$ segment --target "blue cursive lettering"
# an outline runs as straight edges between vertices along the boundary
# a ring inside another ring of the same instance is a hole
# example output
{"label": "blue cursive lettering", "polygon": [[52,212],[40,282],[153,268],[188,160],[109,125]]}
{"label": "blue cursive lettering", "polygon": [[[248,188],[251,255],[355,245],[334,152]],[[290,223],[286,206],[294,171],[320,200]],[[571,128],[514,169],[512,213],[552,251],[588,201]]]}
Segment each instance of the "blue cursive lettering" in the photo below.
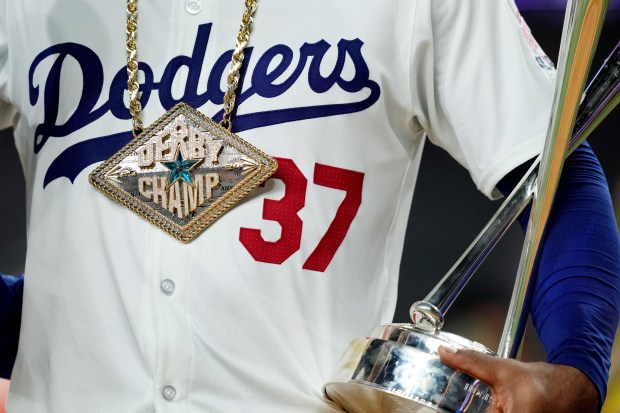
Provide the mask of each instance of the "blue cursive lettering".
{"label": "blue cursive lettering", "polygon": [[[307,72],[308,87],[316,94],[322,94],[336,87],[352,95],[364,91],[362,100],[311,106],[285,108],[235,116],[234,132],[306,119],[339,115],[362,111],[370,107],[379,99],[381,91],[378,84],[370,78],[370,71],[362,53],[363,42],[359,39],[338,41],[336,63],[330,73],[321,73],[322,62],[332,46],[324,40],[300,46],[297,60],[293,50],[284,44],[275,45],[258,57],[252,73],[247,76],[244,69],[241,74],[237,107],[250,97],[275,98],[285,93]],[[130,114],[123,99],[126,89],[127,75],[124,66],[115,74],[110,84],[107,101],[96,107],[103,93],[104,73],[102,64],[96,53],[87,47],[76,43],[62,43],[50,47],[39,54],[31,65],[29,73],[29,93],[31,105],[36,106],[43,94],[43,122],[36,127],[34,139],[34,150],[37,154],[50,138],[64,137],[96,121],[109,112],[118,119],[130,119]],[[220,88],[231,58],[232,50],[228,50],[217,59],[209,73],[205,91],[199,91],[199,82],[213,24],[199,25],[192,56],[177,56],[170,60],[158,81],[151,67],[146,62],[140,62],[139,67],[143,76],[140,99],[143,107],[147,105],[154,91],[158,92],[161,105],[167,110],[182,101],[194,107],[200,107],[209,102],[220,106],[223,102],[224,91]],[[80,142],[68,148],[57,157],[48,170],[44,182],[44,186],[60,177],[66,177],[73,181],[83,169],[110,156],[129,140],[130,134],[124,132]],[[65,122],[59,122],[61,79],[63,68],[69,58],[76,61],[84,84],[79,102],[71,108]],[[179,71],[183,67],[187,69],[187,79],[182,96],[173,97],[172,86]],[[34,83],[35,73],[41,63],[50,60],[51,64],[42,94],[39,85]],[[342,72],[348,60],[354,69],[352,78],[345,79]],[[246,62],[251,62],[253,51],[251,47],[246,50]],[[212,116],[216,122],[222,118],[222,110]],[[250,84],[245,89],[243,83],[247,77]],[[286,79],[281,78],[288,71]]]}

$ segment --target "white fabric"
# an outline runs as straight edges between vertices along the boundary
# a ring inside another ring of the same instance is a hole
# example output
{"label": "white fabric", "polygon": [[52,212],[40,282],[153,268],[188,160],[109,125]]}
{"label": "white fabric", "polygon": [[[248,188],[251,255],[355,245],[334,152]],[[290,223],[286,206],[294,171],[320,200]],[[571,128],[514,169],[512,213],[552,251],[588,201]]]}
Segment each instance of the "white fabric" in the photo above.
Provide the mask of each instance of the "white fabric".
{"label": "white fabric", "polygon": [[[243,91],[252,87],[256,63],[271,50],[280,50],[266,71],[274,72],[290,50],[291,65],[270,83],[279,86],[293,75],[303,49],[329,46],[319,70],[326,79],[336,66],[339,44],[352,48],[361,41],[362,60],[346,55],[340,81],[325,90],[315,87],[326,84],[308,75],[319,61],[309,55],[296,82],[272,96],[254,94],[240,104],[238,116],[290,108],[362,102],[380,90],[376,102],[361,111],[350,105],[350,113],[290,121],[241,131],[239,135],[271,155],[292,160],[308,184],[290,183],[291,197],[305,201],[298,214],[302,229],[284,242],[294,252],[280,264],[256,261],[239,239],[241,227],[259,229],[267,242],[281,237],[281,224],[261,218],[265,199],[281,199],[286,187],[275,178],[186,246],[94,190],[86,179],[97,164],[89,165],[72,181],[64,176],[43,184],[55,159],[75,144],[129,130],[131,121],[118,118],[105,108],[114,76],[124,67],[125,2],[98,1],[0,0],[0,97],[2,112],[15,111],[14,126],[28,186],[28,247],[22,333],[8,404],[8,413],[189,412],[231,413],[242,412],[330,412],[335,410],[321,398],[321,388],[347,342],[392,319],[404,233],[426,132],[468,169],[480,190],[490,197],[495,183],[508,171],[541,151],[553,89],[552,79],[536,61],[511,2],[496,0],[319,0],[308,2],[261,0],[256,16]],[[152,68],[155,82],[159,82],[169,62],[178,55],[191,56],[199,26],[212,23],[197,93],[205,93],[214,62],[233,46],[243,6],[242,0],[203,1],[200,14],[187,13],[184,0],[154,0],[140,2],[139,58]],[[345,199],[345,191],[314,183],[317,164],[363,173],[361,204],[344,239],[324,272],[303,269]],[[35,57],[52,46],[74,43],[83,53],[88,47],[103,69],[102,91],[94,93],[93,120],[62,137],[50,137],[35,155],[35,129],[44,122],[63,126],[76,110],[84,89],[83,78],[92,85],[97,77],[97,65],[81,68],[73,55],[51,54],[34,66]],[[164,113],[160,92],[154,89],[144,110],[145,125]],[[171,85],[173,98],[184,95],[188,69],[182,66]],[[199,108],[209,116],[219,112],[222,104],[209,101]],[[159,286],[164,278],[175,282],[175,293],[166,296]],[[177,390],[171,402],[162,397],[162,389],[169,384]],[[53,75],[58,69],[59,98],[54,98]],[[60,101],[57,116],[45,98]],[[268,261],[283,254],[270,246]],[[298,221],[293,217],[283,222],[288,228]],[[280,205],[278,212],[285,213],[291,205]]]}
{"label": "white fabric", "polygon": [[[0,28],[0,97],[7,97],[8,95],[7,89],[9,84],[8,79],[9,61],[9,55],[7,33],[3,29],[5,26],[4,21],[3,24]],[[10,127],[15,109],[2,99],[0,99],[0,130]],[[2,17],[5,14],[0,14],[0,20]]]}

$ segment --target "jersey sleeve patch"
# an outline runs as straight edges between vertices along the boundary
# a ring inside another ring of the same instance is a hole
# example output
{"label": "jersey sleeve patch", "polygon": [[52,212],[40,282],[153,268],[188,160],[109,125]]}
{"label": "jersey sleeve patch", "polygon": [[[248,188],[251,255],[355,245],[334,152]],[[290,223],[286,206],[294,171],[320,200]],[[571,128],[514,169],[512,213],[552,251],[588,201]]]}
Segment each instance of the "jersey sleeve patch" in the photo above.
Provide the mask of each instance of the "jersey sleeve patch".
{"label": "jersey sleeve patch", "polygon": [[513,0],[509,0],[510,5],[514,13],[517,20],[517,23],[520,28],[525,41],[529,48],[534,58],[541,68],[544,69],[551,78],[555,78],[555,66],[552,60],[547,55],[533,36],[531,30],[519,11]]}

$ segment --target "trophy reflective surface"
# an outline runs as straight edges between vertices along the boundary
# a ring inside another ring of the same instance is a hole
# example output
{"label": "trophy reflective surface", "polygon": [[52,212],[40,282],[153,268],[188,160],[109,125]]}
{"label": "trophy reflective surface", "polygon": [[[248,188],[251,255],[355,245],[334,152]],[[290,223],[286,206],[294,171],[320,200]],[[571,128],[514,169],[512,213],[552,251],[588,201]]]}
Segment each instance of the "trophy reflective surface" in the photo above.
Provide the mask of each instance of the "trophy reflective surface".
{"label": "trophy reflective surface", "polygon": [[[458,349],[468,349],[506,358],[516,358],[527,318],[532,269],[549,213],[565,157],[576,148],[620,101],[620,44],[612,53],[591,83],[581,100],[583,88],[608,4],[607,0],[569,0],[567,7],[558,67],[558,76],[547,139],[543,153],[458,261],[424,300],[413,304],[410,311],[412,324],[389,324],[376,328],[369,336],[352,340],[342,355],[323,390],[325,395],[343,411],[351,413],[377,413],[434,412],[451,413],[488,411],[492,404],[491,389],[488,385],[443,363],[437,354],[440,345]],[[507,318],[497,354],[483,345],[453,334],[441,331],[444,315],[475,271],[515,219],[530,204],[532,209]]]}
{"label": "trophy reflective surface", "polygon": [[339,361],[330,381],[324,388],[326,396],[337,403],[345,412],[486,412],[491,402],[491,389],[484,383],[446,365],[439,360],[437,350],[440,345],[476,350],[491,354],[495,354],[489,349],[480,344],[446,332],[431,333],[418,329],[410,324],[391,324],[377,328],[369,337],[353,340]]}

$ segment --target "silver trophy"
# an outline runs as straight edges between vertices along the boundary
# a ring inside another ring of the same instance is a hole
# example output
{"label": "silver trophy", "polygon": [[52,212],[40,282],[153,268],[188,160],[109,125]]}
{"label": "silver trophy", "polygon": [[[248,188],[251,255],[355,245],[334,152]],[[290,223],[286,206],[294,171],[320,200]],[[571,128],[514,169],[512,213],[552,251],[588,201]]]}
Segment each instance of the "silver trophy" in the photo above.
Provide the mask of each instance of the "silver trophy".
{"label": "silver trophy", "polygon": [[[427,297],[411,306],[411,324],[390,324],[378,327],[369,336],[352,340],[338,362],[324,389],[325,396],[347,413],[441,412],[445,413],[486,412],[491,405],[491,390],[488,385],[441,362],[437,353],[440,345],[475,350],[506,358],[517,358],[527,318],[531,273],[555,192],[565,157],[575,149],[613,109],[620,101],[620,43],[614,50],[580,99],[608,4],[607,0],[569,0],[567,8],[560,50],[558,75],[547,140],[543,153],[462,256]],[[478,267],[521,212],[531,203],[532,209],[510,305],[499,349],[496,353],[483,345],[453,334],[441,331],[444,315]]]}

